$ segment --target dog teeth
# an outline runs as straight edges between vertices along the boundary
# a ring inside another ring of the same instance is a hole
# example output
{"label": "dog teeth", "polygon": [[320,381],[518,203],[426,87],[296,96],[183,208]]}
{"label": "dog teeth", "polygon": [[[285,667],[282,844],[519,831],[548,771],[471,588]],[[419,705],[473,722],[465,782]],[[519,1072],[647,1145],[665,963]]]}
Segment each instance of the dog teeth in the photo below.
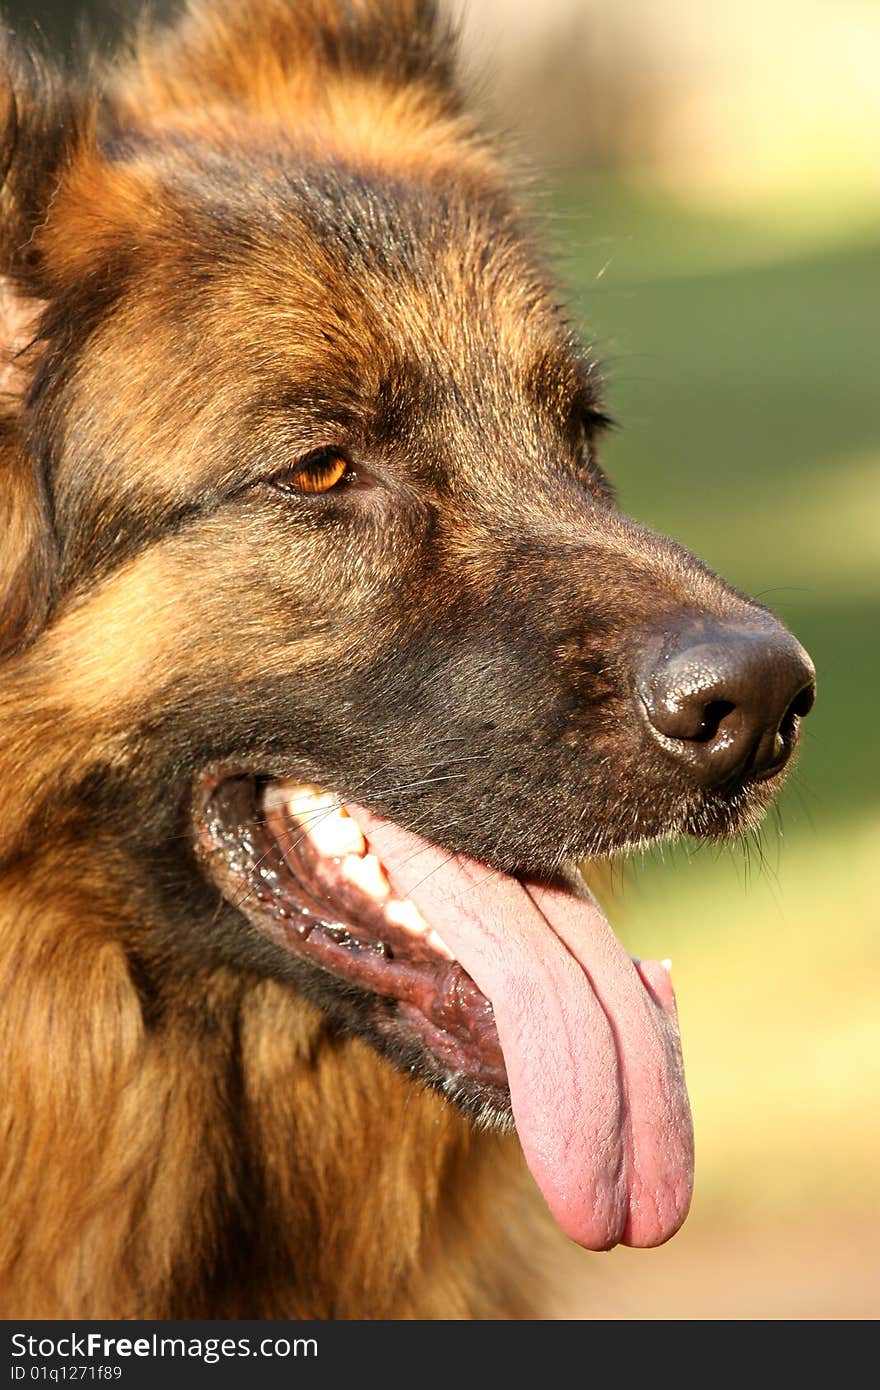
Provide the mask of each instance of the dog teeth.
{"label": "dog teeth", "polygon": [[413,903],[408,900],[393,899],[385,905],[384,914],[388,921],[402,928],[409,933],[420,938],[438,954],[450,961],[456,959],[437,932],[432,929]]}
{"label": "dog teeth", "polygon": [[309,786],[297,786],[286,791],[285,797],[287,809],[293,817],[307,824],[315,817],[322,814],[330,814],[339,807],[339,802],[332,794]]}
{"label": "dog teeth", "polygon": [[660,961],[661,965],[665,970],[671,978],[672,962],[670,958],[665,958]]}
{"label": "dog teeth", "polygon": [[348,853],[341,861],[341,871],[344,877],[377,902],[384,903],[390,896],[390,886],[384,870],[378,858],[372,854],[367,854],[362,857]]}
{"label": "dog teeth", "polygon": [[429,928],[425,939],[427,944],[439,955],[451,961],[455,960],[454,954],[435,930]]}
{"label": "dog teeth", "polygon": [[357,824],[333,794],[312,786],[277,783],[266,788],[264,804],[268,810],[282,809],[301,826],[319,855],[337,861],[342,877],[382,907],[389,922],[421,940],[442,958],[454,962],[455,956],[436,931],[432,929],[411,900],[391,899],[391,887],[382,864],[375,854],[367,853],[367,843]]}
{"label": "dog teeth", "polygon": [[283,805],[289,815],[303,827],[317,852],[324,857],[339,858],[348,855],[362,856],[366,848],[366,842],[358,826],[333,794],[310,787],[298,786],[293,789],[285,788],[270,801],[270,795],[274,789],[270,787],[266,797],[266,806]]}
{"label": "dog teeth", "polygon": [[366,842],[360,830],[352,818],[334,806],[332,810],[314,814],[307,819],[298,817],[306,830],[313,844],[320,854],[327,857],[362,856],[366,849]]}
{"label": "dog teeth", "polygon": [[389,921],[414,935],[422,937],[426,935],[429,929],[428,924],[413,903],[408,900],[393,899],[386,904],[384,914]]}

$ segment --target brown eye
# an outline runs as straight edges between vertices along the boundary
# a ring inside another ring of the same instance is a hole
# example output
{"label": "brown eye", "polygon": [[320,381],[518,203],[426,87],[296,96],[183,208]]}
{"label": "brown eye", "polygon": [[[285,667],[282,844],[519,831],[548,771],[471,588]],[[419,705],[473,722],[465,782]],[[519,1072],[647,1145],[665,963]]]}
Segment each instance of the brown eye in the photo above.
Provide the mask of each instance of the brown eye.
{"label": "brown eye", "polygon": [[341,454],[332,450],[322,450],[309,455],[298,463],[277,476],[273,481],[281,490],[306,494],[315,494],[327,492],[352,474],[348,460]]}

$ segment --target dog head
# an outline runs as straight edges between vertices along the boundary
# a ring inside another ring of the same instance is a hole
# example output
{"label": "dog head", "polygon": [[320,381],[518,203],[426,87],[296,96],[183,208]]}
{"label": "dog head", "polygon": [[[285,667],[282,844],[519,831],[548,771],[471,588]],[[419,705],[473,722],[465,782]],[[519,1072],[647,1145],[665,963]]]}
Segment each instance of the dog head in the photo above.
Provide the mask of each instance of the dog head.
{"label": "dog head", "polygon": [[[2,248],[7,366],[2,463],[11,519],[5,568],[8,687],[28,706],[33,759],[22,779],[20,824],[47,814],[111,842],[127,950],[154,997],[170,956],[181,973],[217,964],[288,981],[332,1019],[481,1116],[515,1116],[535,1173],[566,1228],[589,1245],[662,1240],[682,1220],[689,1192],[690,1135],[668,984],[649,964],[631,965],[593,906],[560,884],[570,863],[676,834],[728,835],[756,823],[779,783],[814,695],[810,659],[767,611],[734,591],[688,552],[623,516],[597,456],[605,421],[599,366],[573,332],[493,154],[470,125],[454,82],[449,41],[428,3],[299,4],[195,6],[175,33],[149,41],[98,97],[57,88],[11,59]],[[661,1079],[662,1115],[635,1076],[647,1056]],[[598,1118],[573,1140],[590,1105]],[[648,1217],[642,1193],[661,1191]]]}

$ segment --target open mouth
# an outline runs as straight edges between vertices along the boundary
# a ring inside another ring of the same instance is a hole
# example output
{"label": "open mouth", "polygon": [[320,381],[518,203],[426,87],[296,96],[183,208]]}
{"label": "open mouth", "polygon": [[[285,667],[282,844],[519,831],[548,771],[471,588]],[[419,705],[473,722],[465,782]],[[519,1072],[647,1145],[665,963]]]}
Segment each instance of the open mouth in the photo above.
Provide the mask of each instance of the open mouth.
{"label": "open mouth", "polygon": [[663,963],[630,959],[585,887],[550,885],[496,871],[464,855],[454,854],[371,812],[311,786],[246,776],[204,778],[196,818],[199,850],[224,897],[278,946],[333,978],[341,989],[376,1000],[371,1024],[391,1042],[412,1043],[430,1061],[424,1075],[451,1095],[462,1094],[501,1118],[512,1114],[527,1162],[553,1214],[570,1237],[590,1249],[663,1243],[680,1227],[689,1207],[693,1176],[693,1139],[672,987]]}

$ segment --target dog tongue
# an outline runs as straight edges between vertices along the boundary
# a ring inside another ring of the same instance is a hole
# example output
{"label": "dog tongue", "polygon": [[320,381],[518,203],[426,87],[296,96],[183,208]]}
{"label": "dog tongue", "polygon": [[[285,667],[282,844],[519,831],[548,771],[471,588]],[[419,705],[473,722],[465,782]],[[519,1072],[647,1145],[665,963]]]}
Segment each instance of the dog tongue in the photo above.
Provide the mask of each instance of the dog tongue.
{"label": "dog tongue", "polygon": [[591,1250],[607,1249],[618,1243],[652,1247],[672,1237],[687,1215],[693,1182],[693,1138],[673,992],[667,971],[656,961],[632,962],[594,901],[554,888],[519,881],[463,856],[455,856],[355,805],[350,809],[384,866],[396,895],[410,898],[492,1003],[508,1075],[514,1119],[526,1159],[552,1213],[568,1236]]}

